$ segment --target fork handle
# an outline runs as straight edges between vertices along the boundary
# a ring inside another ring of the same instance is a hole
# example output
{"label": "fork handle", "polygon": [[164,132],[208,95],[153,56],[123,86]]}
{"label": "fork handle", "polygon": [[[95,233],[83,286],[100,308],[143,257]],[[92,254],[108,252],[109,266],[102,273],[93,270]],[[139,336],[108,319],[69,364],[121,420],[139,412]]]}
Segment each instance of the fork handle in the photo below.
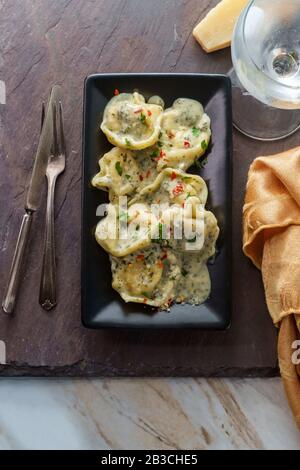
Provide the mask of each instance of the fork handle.
{"label": "fork handle", "polygon": [[56,272],[55,249],[54,217],[54,197],[55,193],[56,177],[50,175],[47,177],[48,183],[47,205],[46,212],[46,220],[45,237],[44,248],[43,263],[41,279],[39,301],[41,306],[48,311],[55,307],[57,302],[56,299]]}
{"label": "fork handle", "polygon": [[3,311],[7,314],[12,314],[13,312],[20,280],[22,269],[23,262],[25,253],[30,231],[32,220],[32,211],[27,211],[24,215],[17,242],[11,267],[7,289],[4,297],[2,305]]}

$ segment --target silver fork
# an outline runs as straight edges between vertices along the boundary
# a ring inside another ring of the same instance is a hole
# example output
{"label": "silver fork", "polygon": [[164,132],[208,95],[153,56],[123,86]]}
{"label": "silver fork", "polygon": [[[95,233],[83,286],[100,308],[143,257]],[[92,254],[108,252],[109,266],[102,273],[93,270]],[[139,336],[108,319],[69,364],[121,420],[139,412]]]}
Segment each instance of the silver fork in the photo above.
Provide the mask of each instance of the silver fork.
{"label": "silver fork", "polygon": [[[53,118],[53,145],[46,172],[48,187],[45,237],[43,263],[39,300],[41,306],[48,311],[55,307],[57,302],[56,295],[56,271],[55,248],[54,213],[55,188],[57,178],[65,169],[65,159],[66,151],[64,131],[62,103],[59,101],[58,120],[57,117],[57,108],[54,103],[52,110]],[[58,131],[57,120],[59,123],[59,133]]]}

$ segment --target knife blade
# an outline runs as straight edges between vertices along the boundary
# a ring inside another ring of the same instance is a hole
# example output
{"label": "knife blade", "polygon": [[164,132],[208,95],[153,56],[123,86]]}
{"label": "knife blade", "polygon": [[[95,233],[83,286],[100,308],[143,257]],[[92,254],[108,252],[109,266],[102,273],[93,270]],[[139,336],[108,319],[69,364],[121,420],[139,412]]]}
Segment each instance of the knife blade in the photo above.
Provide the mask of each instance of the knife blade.
{"label": "knife blade", "polygon": [[27,194],[25,209],[31,211],[35,212],[38,208],[41,197],[40,197],[45,175],[51,148],[53,135],[52,128],[53,124],[52,115],[52,104],[61,102],[61,86],[55,85],[51,91],[49,101],[46,110],[44,121],[36,154],[35,161]]}
{"label": "knife blade", "polygon": [[53,104],[61,101],[61,86],[55,85],[51,90],[50,96],[48,102],[41,132],[27,195],[25,206],[25,212],[19,234],[15,250],[11,268],[6,292],[3,301],[2,306],[4,313],[9,314],[13,312],[20,282],[20,278],[31,227],[33,214],[38,208],[41,197],[42,187],[44,180],[52,143],[53,133],[53,125],[52,114]]}

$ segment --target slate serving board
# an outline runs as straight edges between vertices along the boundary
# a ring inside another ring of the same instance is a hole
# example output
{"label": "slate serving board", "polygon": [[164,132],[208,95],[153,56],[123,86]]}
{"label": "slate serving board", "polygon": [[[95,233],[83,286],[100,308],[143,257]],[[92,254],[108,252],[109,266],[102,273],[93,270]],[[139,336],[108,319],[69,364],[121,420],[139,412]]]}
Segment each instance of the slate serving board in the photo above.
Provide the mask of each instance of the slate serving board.
{"label": "slate serving board", "polygon": [[45,205],[45,193],[41,195],[42,203],[39,214],[35,217],[26,269],[16,311],[14,317],[0,316],[0,351],[6,350],[6,365],[0,365],[0,374],[4,376],[36,375],[69,376],[268,376],[277,375],[276,347],[276,333],[266,308],[260,274],[243,255],[241,249],[241,213],[248,166],[256,155],[277,152],[296,145],[297,136],[275,144],[263,144],[252,141],[234,133],[233,176],[233,308],[231,329],[223,332],[185,331],[93,331],[82,328],[80,316],[80,204],[82,111],[83,83],[86,75],[98,72],[187,72],[224,73],[230,68],[230,50],[225,50],[209,55],[205,54],[191,36],[192,28],[216,2],[207,0],[122,0],[10,0],[0,3],[0,79],[6,83],[6,104],[0,104],[0,293],[3,295],[23,210],[25,195],[38,139],[41,103],[55,81],[63,86],[68,149],[67,170],[59,180],[56,204],[56,231],[59,287],[59,303],[55,311],[46,314],[38,305],[38,292],[40,277]]}

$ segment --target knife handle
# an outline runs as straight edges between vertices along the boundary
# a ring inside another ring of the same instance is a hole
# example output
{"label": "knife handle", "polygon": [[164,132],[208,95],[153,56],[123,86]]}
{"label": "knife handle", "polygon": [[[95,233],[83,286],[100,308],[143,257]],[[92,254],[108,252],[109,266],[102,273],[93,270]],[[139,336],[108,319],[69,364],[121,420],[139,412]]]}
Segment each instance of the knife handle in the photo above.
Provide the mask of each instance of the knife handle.
{"label": "knife handle", "polygon": [[13,259],[7,288],[3,301],[2,306],[3,310],[6,314],[10,314],[13,312],[20,280],[22,267],[25,253],[30,231],[31,226],[32,222],[32,212],[28,211],[24,215],[17,242]]}

